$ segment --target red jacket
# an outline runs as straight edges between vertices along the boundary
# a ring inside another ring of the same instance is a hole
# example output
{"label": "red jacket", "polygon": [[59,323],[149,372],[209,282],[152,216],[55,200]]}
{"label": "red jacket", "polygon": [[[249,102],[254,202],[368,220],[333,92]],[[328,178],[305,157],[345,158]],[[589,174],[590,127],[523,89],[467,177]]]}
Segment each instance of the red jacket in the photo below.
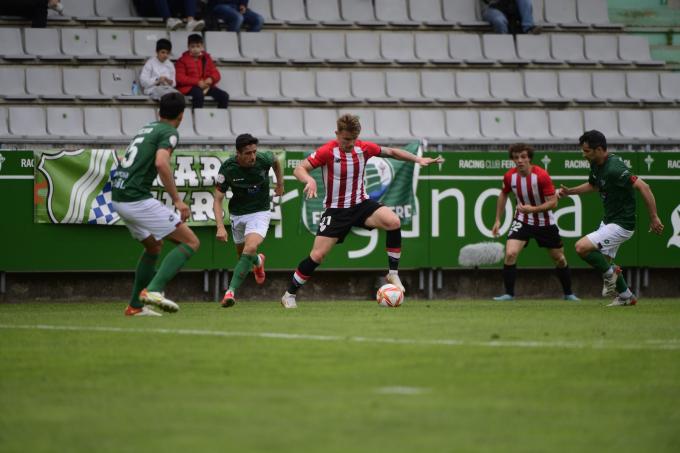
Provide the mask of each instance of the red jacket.
{"label": "red jacket", "polygon": [[212,77],[213,81],[212,86],[216,86],[221,78],[220,73],[216,67],[213,60],[210,55],[205,50],[199,58],[193,58],[187,49],[175,63],[176,75],[176,88],[183,94],[187,94],[193,86],[197,86],[199,81],[208,77]]}

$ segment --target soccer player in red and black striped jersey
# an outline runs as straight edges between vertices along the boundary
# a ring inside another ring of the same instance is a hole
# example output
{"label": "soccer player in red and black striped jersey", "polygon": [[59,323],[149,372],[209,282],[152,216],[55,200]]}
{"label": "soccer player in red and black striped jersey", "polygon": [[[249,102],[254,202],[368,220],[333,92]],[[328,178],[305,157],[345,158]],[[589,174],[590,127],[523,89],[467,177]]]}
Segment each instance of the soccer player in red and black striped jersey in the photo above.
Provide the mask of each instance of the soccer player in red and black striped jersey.
{"label": "soccer player in red and black striped jersey", "polygon": [[387,281],[404,290],[398,275],[398,268],[401,251],[401,233],[399,217],[389,208],[374,200],[369,199],[364,182],[364,175],[367,161],[372,157],[378,156],[414,162],[422,166],[442,162],[442,158],[418,157],[402,149],[382,147],[374,143],[358,140],[361,127],[358,116],[346,114],[337,119],[336,140],[332,140],[319,148],[295,168],[294,173],[297,179],[305,185],[304,192],[309,199],[317,196],[317,186],[314,178],[308,173],[321,166],[326,194],[324,205],[326,209],[321,218],[313,247],[309,255],[298,266],[293,276],[290,287],[282,297],[282,305],[286,308],[296,308],[296,294],[299,288],[304,285],[325,257],[337,243],[342,243],[353,226],[368,229],[378,228],[386,231],[386,246],[389,268]]}
{"label": "soccer player in red and black striped jersey", "polygon": [[564,253],[563,245],[552,209],[557,206],[557,198],[555,188],[547,171],[531,163],[534,151],[530,145],[519,143],[509,146],[509,156],[516,166],[504,175],[502,191],[498,199],[496,210],[496,218],[492,230],[493,236],[498,236],[501,222],[501,217],[505,210],[508,194],[514,192],[517,205],[506,243],[506,249],[503,272],[505,294],[493,298],[498,301],[507,301],[514,300],[514,289],[516,277],[516,263],[521,250],[526,247],[530,239],[535,239],[539,246],[547,249],[556,266],[556,273],[562,285],[565,300],[578,301],[571,288],[571,275]]}

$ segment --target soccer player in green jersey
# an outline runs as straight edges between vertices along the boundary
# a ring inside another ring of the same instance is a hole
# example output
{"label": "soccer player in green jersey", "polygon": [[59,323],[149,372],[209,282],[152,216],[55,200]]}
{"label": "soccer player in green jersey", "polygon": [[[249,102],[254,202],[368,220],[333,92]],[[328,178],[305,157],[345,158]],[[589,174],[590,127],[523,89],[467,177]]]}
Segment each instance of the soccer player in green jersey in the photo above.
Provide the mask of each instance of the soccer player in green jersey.
{"label": "soccer player in green jersey", "polygon": [[[199,248],[199,240],[193,232],[184,222],[190,215],[190,210],[178,193],[169,159],[179,140],[177,128],[183,119],[186,98],[179,93],[168,93],[160,99],[160,120],[148,124],[140,129],[129,145],[113,177],[112,192],[113,207],[124,221],[132,236],[143,244],[144,250],[137,266],[131,300],[125,312],[129,316],[162,316],[144,305],[152,304],[167,312],[176,312],[180,307],[174,302],[165,298],[163,292],[166,285]],[[153,197],[151,191],[152,183],[158,175],[178,214]],[[165,237],[178,244],[162,261],[157,271],[155,267]]]}
{"label": "soccer player in green jersey", "polygon": [[271,152],[257,152],[258,139],[249,134],[241,134],[236,139],[236,154],[221,165],[217,177],[213,208],[217,226],[216,240],[227,242],[228,235],[223,222],[224,215],[222,205],[227,191],[230,187],[233,195],[229,203],[229,213],[233,239],[239,260],[234,270],[230,285],[223,298],[221,305],[226,308],[234,305],[236,292],[252,268],[257,284],[263,284],[265,280],[265,272],[264,267],[265,255],[257,251],[266,236],[271,218],[270,207],[269,170],[273,168],[276,178],[275,195],[281,196],[284,190],[282,169],[279,162]]}
{"label": "soccer player in green jersey", "polygon": [[590,162],[591,166],[588,182],[572,188],[563,185],[558,193],[560,198],[570,195],[577,195],[598,190],[604,206],[604,217],[597,230],[579,239],[574,246],[580,257],[602,274],[604,279],[603,296],[617,296],[608,306],[636,305],[637,301],[636,297],[629,288],[618,266],[613,262],[619,247],[634,234],[635,222],[635,189],[639,191],[643,199],[650,217],[650,231],[658,234],[662,233],[664,226],[658,217],[654,196],[648,184],[638,177],[634,176],[621,158],[617,155],[608,153],[606,137],[596,129],[584,133],[579,139],[584,158]]}

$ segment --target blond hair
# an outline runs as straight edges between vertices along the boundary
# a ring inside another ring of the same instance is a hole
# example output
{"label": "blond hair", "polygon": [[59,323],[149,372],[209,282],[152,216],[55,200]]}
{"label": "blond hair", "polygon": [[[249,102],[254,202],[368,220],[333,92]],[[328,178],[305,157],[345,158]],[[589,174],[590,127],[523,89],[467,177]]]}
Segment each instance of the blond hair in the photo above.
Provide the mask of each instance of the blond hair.
{"label": "blond hair", "polygon": [[361,130],[361,125],[358,116],[354,115],[347,113],[338,118],[337,123],[337,132],[347,131],[351,133],[356,136],[358,136]]}

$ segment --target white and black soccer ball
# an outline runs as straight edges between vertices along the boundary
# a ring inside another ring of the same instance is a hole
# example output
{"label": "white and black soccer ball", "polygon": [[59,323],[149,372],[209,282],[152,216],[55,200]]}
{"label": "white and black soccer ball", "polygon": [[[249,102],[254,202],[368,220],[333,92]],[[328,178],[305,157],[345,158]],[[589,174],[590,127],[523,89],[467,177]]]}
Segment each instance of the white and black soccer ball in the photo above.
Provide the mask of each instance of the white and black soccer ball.
{"label": "white and black soccer ball", "polygon": [[404,301],[404,294],[402,290],[396,286],[392,284],[386,284],[378,289],[376,296],[377,302],[379,306],[384,307],[391,307],[395,308],[401,305]]}

